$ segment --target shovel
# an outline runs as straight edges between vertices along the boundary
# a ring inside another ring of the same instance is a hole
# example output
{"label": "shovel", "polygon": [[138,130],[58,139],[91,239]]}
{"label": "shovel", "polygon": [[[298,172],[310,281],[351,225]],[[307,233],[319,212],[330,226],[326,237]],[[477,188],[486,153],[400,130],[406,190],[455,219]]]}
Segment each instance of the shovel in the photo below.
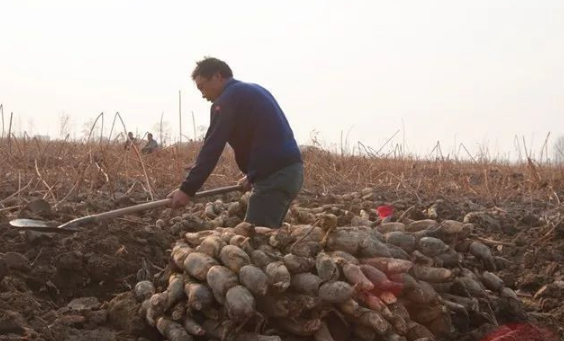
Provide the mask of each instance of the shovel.
{"label": "shovel", "polygon": [[[29,230],[43,232],[77,232],[79,225],[99,222],[106,219],[113,218],[136,212],[170,205],[172,199],[168,198],[160,200],[149,202],[132,206],[101,213],[78,218],[57,226],[52,223],[39,220],[27,219],[17,219],[10,221],[9,225],[21,230]],[[222,194],[243,189],[242,185],[235,185],[198,192],[194,195],[194,198],[206,197],[207,196]]]}

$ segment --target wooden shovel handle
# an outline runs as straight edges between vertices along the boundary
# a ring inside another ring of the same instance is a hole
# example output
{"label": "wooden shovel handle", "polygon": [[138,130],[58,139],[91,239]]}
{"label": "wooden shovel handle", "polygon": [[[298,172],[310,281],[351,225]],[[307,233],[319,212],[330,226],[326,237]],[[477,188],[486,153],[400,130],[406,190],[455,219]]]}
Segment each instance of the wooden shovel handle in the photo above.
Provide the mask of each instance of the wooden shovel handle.
{"label": "wooden shovel handle", "polygon": [[[149,202],[132,206],[114,210],[102,213],[79,218],[70,221],[58,227],[60,228],[76,228],[79,224],[97,222],[107,219],[113,218],[136,212],[170,205],[172,199],[168,198],[160,200]],[[198,192],[192,198],[197,198],[227,193],[243,189],[242,185],[235,185],[233,186],[229,186]]]}

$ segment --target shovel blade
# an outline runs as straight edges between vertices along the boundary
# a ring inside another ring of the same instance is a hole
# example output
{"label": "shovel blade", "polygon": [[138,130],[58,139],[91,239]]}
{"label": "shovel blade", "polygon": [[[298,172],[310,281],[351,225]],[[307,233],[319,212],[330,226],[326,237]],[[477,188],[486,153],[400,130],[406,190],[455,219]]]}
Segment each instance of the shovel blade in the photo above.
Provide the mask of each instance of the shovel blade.
{"label": "shovel blade", "polygon": [[39,220],[27,219],[18,219],[12,220],[9,224],[13,227],[19,230],[26,231],[32,231],[48,233],[72,233],[76,232],[76,230],[60,228],[55,224]]}
{"label": "shovel blade", "polygon": [[56,227],[44,221],[31,219],[16,219],[11,221],[10,220],[9,224],[14,227],[23,228],[31,228],[36,227],[40,228],[51,227]]}

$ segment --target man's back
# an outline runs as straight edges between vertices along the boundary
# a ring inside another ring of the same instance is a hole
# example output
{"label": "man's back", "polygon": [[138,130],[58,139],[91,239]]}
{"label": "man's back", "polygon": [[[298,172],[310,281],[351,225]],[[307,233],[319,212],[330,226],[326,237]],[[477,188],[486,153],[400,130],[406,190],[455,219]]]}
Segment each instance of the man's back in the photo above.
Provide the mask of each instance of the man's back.
{"label": "man's back", "polygon": [[238,165],[251,181],[259,180],[286,166],[301,161],[301,155],[290,126],[284,113],[273,96],[265,89],[257,84],[245,83],[233,79],[227,83],[223,93],[212,105],[212,119],[215,114],[221,115],[224,111],[233,111],[226,114],[234,116],[233,126],[227,142],[233,147]]}

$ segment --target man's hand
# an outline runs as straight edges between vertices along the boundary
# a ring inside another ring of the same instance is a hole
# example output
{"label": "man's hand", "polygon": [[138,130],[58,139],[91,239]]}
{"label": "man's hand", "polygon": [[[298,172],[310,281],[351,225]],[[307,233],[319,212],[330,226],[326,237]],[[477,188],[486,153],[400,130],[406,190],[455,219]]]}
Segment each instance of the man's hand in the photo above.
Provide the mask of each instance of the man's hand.
{"label": "man's hand", "polygon": [[252,185],[249,181],[246,176],[244,177],[238,181],[238,185],[242,185],[243,186],[242,190],[246,192],[247,191],[251,190],[252,186]]}
{"label": "man's hand", "polygon": [[172,198],[171,207],[174,209],[186,206],[190,201],[190,197],[181,190],[177,189],[173,191],[166,197],[168,198]]}

